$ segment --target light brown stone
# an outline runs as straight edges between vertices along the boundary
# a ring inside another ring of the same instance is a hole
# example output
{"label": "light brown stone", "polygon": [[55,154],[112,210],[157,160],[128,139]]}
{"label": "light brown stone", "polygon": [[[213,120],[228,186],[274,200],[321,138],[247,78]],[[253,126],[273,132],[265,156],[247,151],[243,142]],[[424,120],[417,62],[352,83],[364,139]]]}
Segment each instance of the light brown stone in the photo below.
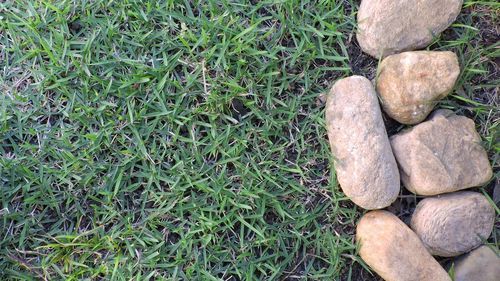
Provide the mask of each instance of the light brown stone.
{"label": "light brown stone", "polygon": [[426,47],[433,39],[452,24],[460,12],[463,0],[400,0],[396,1],[392,0],[363,0],[360,5],[357,17],[358,27],[357,39],[363,51],[377,58],[405,51],[414,50]]}
{"label": "light brown stone", "polygon": [[386,211],[371,211],[364,215],[358,223],[356,236],[356,240],[360,243],[360,247],[359,252],[362,259],[376,272],[386,281],[452,281],[447,273],[440,265],[427,251],[425,247],[414,232],[394,215]]}
{"label": "light brown stone", "polygon": [[469,118],[462,116],[458,116],[447,110],[437,110],[430,119],[396,135],[391,138],[391,143],[394,154],[399,165],[402,182],[409,191],[421,195],[434,195],[451,192],[482,185],[488,182],[492,176],[492,169],[486,152],[480,143],[481,139],[475,128],[474,122]]}
{"label": "light brown stone", "polygon": [[329,140],[334,158],[334,163],[338,181],[344,193],[356,204],[365,209],[377,209],[389,206],[396,198],[400,189],[400,182],[398,169],[390,145],[383,121],[376,94],[370,81],[362,76],[353,76],[336,81],[329,94],[326,107],[326,122]]}
{"label": "light brown stone", "polygon": [[432,255],[447,257],[457,256],[467,252],[479,246],[483,240],[489,237],[493,228],[495,217],[495,211],[485,196],[479,193],[475,192],[462,191],[423,199],[418,204],[412,216],[411,223],[411,227]]}
{"label": "light brown stone", "polygon": [[457,260],[454,265],[454,271],[455,281],[496,281],[500,280],[500,256],[487,246],[481,246]]}
{"label": "light brown stone", "polygon": [[427,51],[414,51],[389,56],[382,61],[379,68],[379,74],[376,83],[377,92],[380,96],[384,111],[391,117],[401,123],[406,124],[414,124],[422,122],[432,110],[437,102],[448,95],[453,88],[460,71],[457,57],[453,52],[445,51],[441,52]]}

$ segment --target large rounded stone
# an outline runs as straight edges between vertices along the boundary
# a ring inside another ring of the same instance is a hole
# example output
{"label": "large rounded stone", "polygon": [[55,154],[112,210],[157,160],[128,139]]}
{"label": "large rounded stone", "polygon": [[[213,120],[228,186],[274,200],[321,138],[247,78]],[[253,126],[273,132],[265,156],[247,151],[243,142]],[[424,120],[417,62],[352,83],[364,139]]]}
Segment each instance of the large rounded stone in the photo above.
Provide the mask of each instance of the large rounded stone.
{"label": "large rounded stone", "polygon": [[359,252],[362,259],[376,272],[386,281],[452,281],[447,273],[440,265],[427,251],[425,247],[414,232],[394,215],[386,211],[371,211],[363,216],[359,222],[357,228],[356,239],[360,244],[360,248]]}
{"label": "large rounded stone", "polygon": [[400,0],[396,1],[392,0],[362,0],[357,16],[358,28],[357,39],[363,51],[377,58],[405,51],[414,50],[426,47],[433,39],[453,23],[460,12],[463,0]]}
{"label": "large rounded stone", "polygon": [[481,246],[456,261],[454,265],[454,271],[455,281],[496,281],[500,280],[500,256],[487,246]]}
{"label": "large rounded stone", "polygon": [[425,51],[414,51],[389,56],[382,61],[379,68],[379,74],[376,83],[377,92],[380,96],[384,111],[391,117],[401,123],[406,124],[414,124],[422,122],[433,109],[437,101],[448,95],[453,88],[460,71],[457,57],[453,52],[445,51],[441,52]]}
{"label": "large rounded stone", "polygon": [[398,169],[390,145],[383,121],[376,94],[370,81],[362,76],[354,76],[336,81],[329,94],[326,107],[326,122],[329,140],[334,158],[334,163],[338,181],[344,193],[356,204],[365,209],[379,209],[390,205],[396,198],[400,189],[400,182]]}
{"label": "large rounded stone", "polygon": [[485,150],[480,143],[481,139],[475,128],[474,122],[469,118],[462,116],[458,116],[447,110],[438,110],[431,116],[430,120],[419,124],[410,129],[395,135],[391,138],[391,143],[395,157],[399,165],[402,182],[409,191],[421,195],[434,195],[456,191],[485,184],[489,181],[493,173]]}
{"label": "large rounded stone", "polygon": [[490,235],[493,228],[495,217],[495,212],[486,197],[479,193],[463,191],[424,199],[419,202],[412,216],[411,223],[411,227],[415,232],[432,255],[448,257],[456,256],[472,250],[481,244],[483,239],[487,239]]}

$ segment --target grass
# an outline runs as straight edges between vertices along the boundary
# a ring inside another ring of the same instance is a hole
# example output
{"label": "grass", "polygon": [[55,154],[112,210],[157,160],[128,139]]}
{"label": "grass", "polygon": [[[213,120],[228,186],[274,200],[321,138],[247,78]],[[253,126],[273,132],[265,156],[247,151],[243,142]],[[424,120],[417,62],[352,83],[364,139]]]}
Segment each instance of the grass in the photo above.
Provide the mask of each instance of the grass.
{"label": "grass", "polygon": [[[325,132],[322,96],[336,78],[357,74],[374,77],[377,61],[361,53],[355,40],[355,13],[360,1],[205,1],[101,0],[89,1],[15,0],[0,3],[0,280],[294,280],[378,280],[366,270],[357,254],[353,236],[355,223],[363,211],[355,207],[339,190],[330,167],[331,157]],[[494,1],[465,1],[463,13],[455,25],[432,44],[431,49],[453,50],[459,55],[462,71],[455,93],[440,105],[475,119],[498,176],[499,151],[498,132],[498,71],[499,45],[494,40],[500,6]],[[497,228],[488,243],[499,246]],[[494,182],[481,190],[491,195]],[[389,131],[401,130],[388,121]]]}

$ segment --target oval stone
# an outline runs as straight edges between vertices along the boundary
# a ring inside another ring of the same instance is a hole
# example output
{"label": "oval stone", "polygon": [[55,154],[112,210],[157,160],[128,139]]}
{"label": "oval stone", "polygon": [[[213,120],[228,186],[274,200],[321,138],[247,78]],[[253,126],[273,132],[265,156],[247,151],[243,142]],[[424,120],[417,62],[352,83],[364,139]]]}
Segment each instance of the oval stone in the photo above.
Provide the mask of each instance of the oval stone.
{"label": "oval stone", "polygon": [[425,247],[417,236],[413,231],[394,215],[386,211],[382,211],[378,210],[369,212],[362,217],[357,226],[356,239],[360,244],[359,252],[362,259],[376,272],[386,281],[452,281],[447,273],[441,266],[427,251]]}
{"label": "oval stone", "polygon": [[487,239],[490,235],[493,228],[495,217],[495,211],[485,196],[479,193],[463,191],[424,199],[418,203],[411,220],[411,227],[419,237],[432,255],[447,257],[457,256],[473,249],[477,247],[481,244],[483,239]]}
{"label": "oval stone", "polygon": [[358,29],[357,39],[362,50],[372,56],[377,58],[405,51],[414,50],[426,47],[438,35],[452,24],[460,12],[464,0],[400,0],[396,1],[392,0],[362,0],[357,16]]}
{"label": "oval stone", "polygon": [[469,281],[473,280],[488,281],[496,281],[500,280],[500,256],[487,246],[482,246],[459,258],[454,264],[454,271],[455,281]]}
{"label": "oval stone", "polygon": [[399,173],[395,159],[393,155],[383,121],[376,93],[370,81],[362,76],[353,76],[337,81],[333,86],[328,96],[326,107],[326,123],[329,140],[334,159],[334,164],[338,181],[344,193],[357,205],[366,209],[379,209],[389,206],[396,198],[400,189],[400,182]]}
{"label": "oval stone", "polygon": [[382,106],[385,112],[391,117],[397,121],[404,124],[416,124],[422,122],[429,114],[439,100],[447,96],[453,88],[459,74],[460,70],[457,56],[453,52],[447,51],[415,51],[413,52],[406,52],[389,56],[382,61],[379,67],[379,74],[376,81],[376,88],[381,100]]}

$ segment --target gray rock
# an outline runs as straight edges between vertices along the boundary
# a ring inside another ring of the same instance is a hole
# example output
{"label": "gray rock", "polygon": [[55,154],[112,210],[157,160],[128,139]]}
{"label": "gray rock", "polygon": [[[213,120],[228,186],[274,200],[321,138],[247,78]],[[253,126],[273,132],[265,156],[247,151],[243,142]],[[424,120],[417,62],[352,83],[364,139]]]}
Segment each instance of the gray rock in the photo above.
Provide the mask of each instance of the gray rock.
{"label": "gray rock", "polygon": [[433,39],[452,24],[460,12],[464,0],[400,0],[396,1],[392,0],[362,0],[357,16],[358,28],[357,39],[363,51],[377,58],[405,51],[414,50],[426,47]]}
{"label": "gray rock", "polygon": [[352,76],[335,82],[328,96],[326,108],[326,123],[330,145],[332,150],[337,178],[344,193],[356,204],[365,209],[379,209],[389,206],[396,198],[400,189],[400,182],[398,169],[390,145],[383,121],[375,90],[369,80],[360,76]]}
{"label": "gray rock", "polygon": [[455,281],[496,281],[500,280],[500,256],[487,246],[481,246],[456,261],[454,267],[454,271]]}
{"label": "gray rock", "polygon": [[453,52],[445,51],[441,52],[429,51],[415,51],[413,52],[406,52],[389,56],[382,61],[379,67],[379,73],[376,84],[377,91],[380,96],[383,110],[391,117],[401,123],[406,124],[416,124],[422,122],[432,110],[437,102],[448,95],[453,88],[460,71],[457,57]]}
{"label": "gray rock", "polygon": [[446,257],[458,256],[471,250],[481,245],[482,241],[489,237],[493,229],[495,217],[495,211],[485,196],[479,193],[475,192],[462,191],[423,199],[418,204],[412,216],[411,223],[411,227],[419,237],[431,254]]}
{"label": "gray rock", "polygon": [[376,272],[386,281],[452,281],[447,273],[440,265],[427,251],[425,247],[414,232],[394,215],[386,211],[378,211],[367,212],[358,223],[356,234],[356,241],[360,243],[359,253],[362,259]]}
{"label": "gray rock", "polygon": [[475,129],[475,125],[472,120],[463,116],[458,116],[447,110],[437,110],[428,121],[419,124],[408,130],[395,135],[391,139],[392,148],[400,169],[401,178],[404,185],[409,191],[419,195],[434,195],[456,191],[485,184],[490,180],[493,174],[486,151],[480,144],[481,138]]}
{"label": "gray rock", "polygon": [[493,200],[496,204],[500,204],[500,179],[497,178],[494,189],[493,190]]}

